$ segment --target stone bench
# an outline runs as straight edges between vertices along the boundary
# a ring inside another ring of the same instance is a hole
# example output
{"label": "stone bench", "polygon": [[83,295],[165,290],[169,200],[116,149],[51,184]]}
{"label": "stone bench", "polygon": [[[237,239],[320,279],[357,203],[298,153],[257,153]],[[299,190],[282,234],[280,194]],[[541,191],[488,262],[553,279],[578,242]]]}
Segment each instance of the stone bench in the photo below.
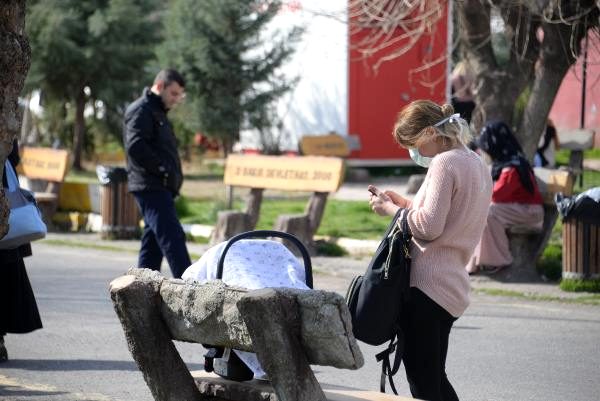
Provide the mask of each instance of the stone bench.
{"label": "stone bench", "polygon": [[509,281],[533,281],[540,280],[535,268],[535,264],[546,247],[558,217],[558,212],[554,200],[554,195],[559,192],[571,196],[574,184],[574,174],[569,170],[559,170],[535,167],[534,170],[540,191],[544,200],[544,218],[542,228],[520,225],[516,225],[507,229],[510,249],[513,258],[513,262],[510,268],[500,272],[496,277]]}
{"label": "stone bench", "polygon": [[[406,400],[406,398],[339,387],[322,389],[311,370],[310,364],[332,366],[343,369],[359,369],[363,364],[363,356],[352,333],[350,316],[343,297],[333,292],[272,288],[252,291],[227,286],[219,280],[205,284],[165,278],[157,272],[146,269],[130,269],[127,274],[112,281],[110,285],[110,295],[124,330],[129,348],[155,400],[237,400],[241,401],[266,400],[292,401],[361,400]],[[204,372],[189,372],[171,340],[205,344],[255,352],[270,381],[235,382]]]}
{"label": "stone bench", "polygon": [[574,130],[559,131],[557,132],[559,139],[561,149],[566,149],[570,150],[569,163],[569,167],[575,178],[579,177],[581,186],[583,186],[583,174],[584,164],[583,151],[594,148],[594,140],[595,134],[594,130],[588,129],[572,129]]}
{"label": "stone bench", "polygon": [[216,225],[210,243],[217,243],[225,241],[239,233],[254,230],[259,217],[264,190],[268,189],[286,192],[291,191],[312,192],[303,214],[279,216],[273,229],[292,234],[299,238],[312,255],[315,251],[313,238],[320,225],[329,193],[337,190],[342,183],[344,171],[344,160],[338,157],[306,156],[272,156],[250,155],[231,155],[226,159],[224,182],[229,188],[242,187],[250,189],[246,205],[246,210],[242,212],[230,210],[219,212]]}

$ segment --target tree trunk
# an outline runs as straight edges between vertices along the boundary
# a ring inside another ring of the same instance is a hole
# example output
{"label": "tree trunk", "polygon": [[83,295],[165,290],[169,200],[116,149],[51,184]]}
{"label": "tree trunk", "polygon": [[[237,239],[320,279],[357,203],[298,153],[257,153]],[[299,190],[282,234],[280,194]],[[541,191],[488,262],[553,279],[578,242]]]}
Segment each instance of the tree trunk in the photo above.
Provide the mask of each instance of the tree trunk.
{"label": "tree trunk", "polygon": [[[576,60],[569,50],[565,48],[565,43],[570,43],[571,39],[577,46],[573,49],[577,54],[581,53],[579,44],[585,33],[584,29],[574,32],[570,26],[562,24],[543,24],[544,36],[539,63],[528,102],[525,109],[522,122],[518,132],[518,138],[525,152],[531,160],[536,149],[539,139],[543,133],[550,110],[565,75]],[[570,35],[574,35],[573,40]]]}
{"label": "tree trunk", "polygon": [[[477,133],[489,120],[502,120],[512,126],[514,108],[516,101],[527,85],[532,73],[535,56],[538,46],[535,37],[535,24],[529,24],[529,30],[511,42],[510,59],[506,65],[502,66],[498,64],[491,42],[491,8],[489,3],[478,0],[467,0],[456,4],[456,8],[459,18],[460,30],[460,39],[464,53],[476,77],[475,88],[475,101],[477,106],[473,114],[472,122]],[[523,32],[516,27],[521,26],[527,26],[522,22],[531,16],[524,11],[517,14],[506,12],[503,18],[508,27],[517,32]],[[529,40],[524,39],[527,34],[530,36]]]}
{"label": "tree trunk", "polygon": [[76,170],[82,170],[82,164],[81,166],[84,137],[85,135],[85,123],[84,114],[86,98],[83,88],[80,88],[76,97],[76,105],[74,126],[73,149],[73,168]]}
{"label": "tree trunk", "polygon": [[[22,89],[30,65],[31,51],[25,32],[25,0],[5,0],[0,3],[0,177],[3,172],[4,162],[12,148],[13,139],[19,134],[21,118],[18,106],[18,97]],[[9,210],[2,186],[0,184],[0,239],[4,236],[8,230],[7,222]]]}

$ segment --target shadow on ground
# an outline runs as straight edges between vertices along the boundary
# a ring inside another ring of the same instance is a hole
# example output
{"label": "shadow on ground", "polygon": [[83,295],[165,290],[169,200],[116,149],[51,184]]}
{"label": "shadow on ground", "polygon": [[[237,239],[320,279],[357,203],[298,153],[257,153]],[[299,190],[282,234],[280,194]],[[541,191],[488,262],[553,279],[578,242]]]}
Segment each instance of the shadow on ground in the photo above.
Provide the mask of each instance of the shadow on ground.
{"label": "shadow on ground", "polygon": [[[3,367],[14,369],[20,369],[34,371],[107,371],[111,370],[118,371],[138,371],[137,365],[132,361],[93,360],[78,359],[72,360],[64,360],[26,359],[9,359],[7,362],[3,363]],[[203,364],[191,363],[187,365],[190,370],[198,370],[204,368]]]}

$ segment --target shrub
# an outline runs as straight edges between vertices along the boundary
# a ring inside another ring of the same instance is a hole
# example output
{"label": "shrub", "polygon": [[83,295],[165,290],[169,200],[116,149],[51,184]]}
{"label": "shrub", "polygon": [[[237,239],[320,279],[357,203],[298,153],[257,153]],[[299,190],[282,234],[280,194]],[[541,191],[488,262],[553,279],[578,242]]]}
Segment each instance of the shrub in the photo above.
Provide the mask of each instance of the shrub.
{"label": "shrub", "polygon": [[539,273],[548,279],[554,281],[560,280],[562,273],[562,249],[560,245],[556,244],[549,244],[545,249],[542,255],[537,263],[537,269]]}
{"label": "shrub", "polygon": [[175,207],[177,215],[180,219],[183,217],[190,216],[191,212],[188,200],[183,196],[179,196],[175,201]]}
{"label": "shrub", "polygon": [[347,250],[335,243],[329,242],[322,240],[317,240],[316,243],[316,251],[319,256],[326,256],[339,257],[344,256],[348,254]]}

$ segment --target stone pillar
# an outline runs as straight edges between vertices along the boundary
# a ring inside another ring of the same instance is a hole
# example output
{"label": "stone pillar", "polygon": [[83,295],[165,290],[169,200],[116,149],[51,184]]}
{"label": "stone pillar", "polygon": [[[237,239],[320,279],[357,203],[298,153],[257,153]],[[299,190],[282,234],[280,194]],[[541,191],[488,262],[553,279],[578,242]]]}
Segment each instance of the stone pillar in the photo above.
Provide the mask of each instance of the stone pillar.
{"label": "stone pillar", "polygon": [[200,394],[190,373],[171,340],[171,336],[161,317],[160,310],[161,302],[159,292],[160,282],[140,280],[133,276],[127,275],[113,280],[110,285],[110,293],[114,307],[123,327],[128,346],[153,396],[156,401],[200,401],[208,399]]}
{"label": "stone pillar", "polygon": [[[303,347],[300,341],[300,319],[298,305],[294,298],[280,293],[274,289],[264,289],[250,292],[239,300],[237,304],[248,329],[258,358],[261,364],[273,386],[279,401],[326,401],[326,398],[311,369]],[[269,330],[264,329],[269,326]]]}

